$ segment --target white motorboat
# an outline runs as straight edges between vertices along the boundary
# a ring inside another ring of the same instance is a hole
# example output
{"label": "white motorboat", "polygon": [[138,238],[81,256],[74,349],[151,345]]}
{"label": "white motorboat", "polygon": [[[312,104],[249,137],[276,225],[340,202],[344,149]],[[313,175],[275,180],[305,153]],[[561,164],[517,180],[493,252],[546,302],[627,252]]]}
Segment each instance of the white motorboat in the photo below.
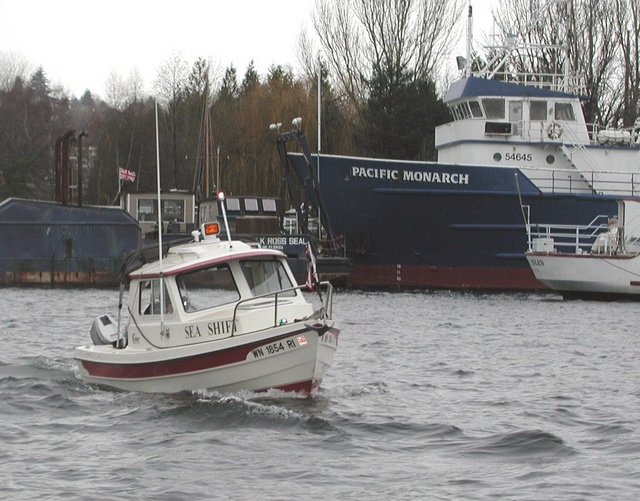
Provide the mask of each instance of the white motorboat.
{"label": "white motorboat", "polygon": [[[329,281],[298,286],[282,252],[237,241],[219,239],[219,223],[206,223],[193,233],[193,241],[174,245],[164,252],[155,251],[157,260],[149,263],[143,253],[135,256],[123,270],[129,289],[126,327],[120,328],[121,318],[104,315],[95,319],[91,331],[94,344],[75,348],[75,355],[81,378],[90,383],[134,391],[168,393],[204,389],[226,392],[243,390],[260,391],[272,388],[314,394],[332,362],[340,331],[332,326],[332,287]],[[307,286],[316,287],[319,297],[317,310],[301,291]],[[123,285],[120,294],[120,309],[123,302]]]}
{"label": "white motorboat", "polygon": [[589,299],[612,300],[619,299],[640,300],[640,201],[633,199],[620,199],[618,203],[618,216],[604,215],[600,216],[585,226],[542,224],[527,224],[527,231],[529,239],[529,250],[525,255],[537,279],[567,299]]}

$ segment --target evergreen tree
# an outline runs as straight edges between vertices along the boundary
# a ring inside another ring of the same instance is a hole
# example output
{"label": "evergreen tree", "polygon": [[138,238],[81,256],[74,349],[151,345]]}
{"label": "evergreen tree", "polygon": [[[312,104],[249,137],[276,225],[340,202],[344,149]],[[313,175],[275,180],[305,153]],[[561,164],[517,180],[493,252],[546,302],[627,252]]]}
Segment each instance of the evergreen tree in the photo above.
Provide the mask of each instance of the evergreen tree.
{"label": "evergreen tree", "polygon": [[414,79],[408,72],[396,76],[387,72],[377,71],[369,84],[369,97],[363,110],[358,138],[362,153],[368,156],[377,156],[400,159],[435,159],[435,150],[433,144],[435,127],[449,120],[449,113],[447,108],[437,96],[434,82],[427,79]]}
{"label": "evergreen tree", "polygon": [[241,94],[244,95],[248,94],[258,86],[259,86],[260,82],[258,74],[255,68],[253,60],[252,60],[246,70],[241,87]]}

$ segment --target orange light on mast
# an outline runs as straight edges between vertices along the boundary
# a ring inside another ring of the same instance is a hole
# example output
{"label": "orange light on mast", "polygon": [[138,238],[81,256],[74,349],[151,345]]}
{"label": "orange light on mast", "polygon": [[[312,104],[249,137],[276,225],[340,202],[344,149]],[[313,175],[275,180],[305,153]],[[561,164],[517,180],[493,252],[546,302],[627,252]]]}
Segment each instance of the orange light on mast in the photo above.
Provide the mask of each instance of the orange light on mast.
{"label": "orange light on mast", "polygon": [[204,226],[204,235],[207,236],[214,236],[219,234],[220,232],[220,228],[218,223],[217,222],[214,222],[210,223],[206,223],[202,226]]}

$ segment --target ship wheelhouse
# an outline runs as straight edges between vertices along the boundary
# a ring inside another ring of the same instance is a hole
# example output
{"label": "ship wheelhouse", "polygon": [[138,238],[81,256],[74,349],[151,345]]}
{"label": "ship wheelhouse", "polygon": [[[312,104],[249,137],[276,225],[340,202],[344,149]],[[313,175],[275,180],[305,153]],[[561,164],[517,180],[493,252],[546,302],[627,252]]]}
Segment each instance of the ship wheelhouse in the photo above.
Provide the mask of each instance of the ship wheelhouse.
{"label": "ship wheelhouse", "polygon": [[[494,165],[495,153],[500,152],[500,164],[504,165],[507,151],[502,148],[506,142],[521,153],[517,158],[533,158],[535,148],[557,145],[568,141],[573,144],[590,144],[591,135],[584,118],[579,96],[562,92],[541,88],[521,86],[513,83],[470,77],[452,84],[444,100],[451,112],[453,121],[436,128],[436,145],[439,162],[478,165]],[[510,165],[521,165],[519,160]],[[469,148],[470,142],[475,147]]]}

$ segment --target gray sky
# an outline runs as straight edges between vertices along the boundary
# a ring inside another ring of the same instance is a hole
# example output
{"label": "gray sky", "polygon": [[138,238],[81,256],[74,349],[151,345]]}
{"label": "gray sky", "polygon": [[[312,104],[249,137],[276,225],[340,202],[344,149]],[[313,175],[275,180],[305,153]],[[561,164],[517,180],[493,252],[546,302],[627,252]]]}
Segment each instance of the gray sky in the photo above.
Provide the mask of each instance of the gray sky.
{"label": "gray sky", "polygon": [[[297,66],[296,47],[299,34],[302,28],[312,31],[310,15],[316,0],[223,0],[179,0],[173,3],[143,0],[121,0],[74,2],[58,2],[50,0],[0,0],[0,51],[22,55],[35,67],[42,65],[51,83],[61,85],[79,98],[87,87],[95,94],[105,96],[105,84],[114,70],[124,80],[135,70],[142,76],[145,91],[149,92],[161,65],[177,53],[190,64],[199,57],[207,59],[216,67],[223,69],[233,63],[241,77],[252,59],[259,74],[265,74],[272,64]],[[491,27],[490,9],[498,0],[473,0],[475,37]]]}

